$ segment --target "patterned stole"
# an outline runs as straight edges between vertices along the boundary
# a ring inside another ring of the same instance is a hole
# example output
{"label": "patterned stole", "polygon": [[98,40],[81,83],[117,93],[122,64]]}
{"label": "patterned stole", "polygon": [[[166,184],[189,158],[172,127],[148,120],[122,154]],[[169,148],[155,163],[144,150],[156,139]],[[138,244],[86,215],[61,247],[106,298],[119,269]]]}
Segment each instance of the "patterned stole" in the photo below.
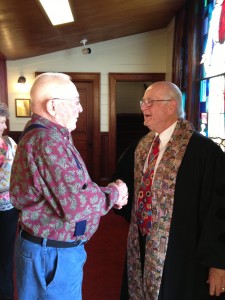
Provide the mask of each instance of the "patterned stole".
{"label": "patterned stole", "polygon": [[159,135],[157,135],[154,140],[152,146],[151,151],[149,155],[148,162],[148,166],[146,170],[143,174],[142,180],[139,191],[138,197],[138,201],[137,220],[139,228],[143,236],[148,233],[149,229],[151,228],[152,222],[152,197],[151,188],[153,180],[154,174],[155,163],[156,163],[159,152],[159,146],[160,142]]}
{"label": "patterned stole", "polygon": [[187,147],[190,139],[194,131],[194,127],[187,120],[179,119],[170,140],[167,145],[162,158],[154,174],[154,181],[151,188],[152,200],[152,225],[146,236],[146,246],[144,268],[144,273],[142,278],[142,272],[140,258],[140,246],[139,242],[137,218],[138,204],[138,197],[143,178],[143,166],[147,156],[148,150],[154,139],[154,132],[151,132],[143,138],[136,148],[135,155],[135,170],[134,174],[135,186],[135,192],[134,205],[132,211],[131,222],[128,237],[128,249],[127,253],[128,267],[128,277],[129,293],[130,299],[137,300],[141,299],[156,300],[158,299],[167,249],[171,222],[173,210],[173,206],[177,174]]}

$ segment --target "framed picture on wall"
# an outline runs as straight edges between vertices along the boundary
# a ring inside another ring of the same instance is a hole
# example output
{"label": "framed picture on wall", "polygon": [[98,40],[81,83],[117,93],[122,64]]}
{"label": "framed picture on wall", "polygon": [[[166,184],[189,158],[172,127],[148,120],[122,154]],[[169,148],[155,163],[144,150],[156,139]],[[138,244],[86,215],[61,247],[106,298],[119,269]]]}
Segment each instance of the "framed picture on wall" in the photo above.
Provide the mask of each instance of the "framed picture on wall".
{"label": "framed picture on wall", "polygon": [[31,117],[31,116],[30,99],[22,99],[24,98],[18,99],[19,98],[15,99],[15,107],[16,117],[20,117],[27,118]]}

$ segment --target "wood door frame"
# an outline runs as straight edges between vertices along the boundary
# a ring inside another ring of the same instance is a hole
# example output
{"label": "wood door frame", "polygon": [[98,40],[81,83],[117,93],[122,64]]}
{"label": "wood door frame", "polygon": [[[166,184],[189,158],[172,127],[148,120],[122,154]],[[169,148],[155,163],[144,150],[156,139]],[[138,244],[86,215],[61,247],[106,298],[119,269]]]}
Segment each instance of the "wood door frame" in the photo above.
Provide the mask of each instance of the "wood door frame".
{"label": "wood door frame", "polygon": [[[93,177],[92,179],[97,183],[101,182],[100,181],[100,73],[87,73],[67,72],[63,72],[63,73],[68,75],[71,77],[72,81],[82,82],[92,82],[93,86],[93,102],[94,100],[93,107],[93,139],[92,137],[93,143],[93,151],[92,155],[93,159]],[[35,74],[36,76],[45,72],[36,72]]]}
{"label": "wood door frame", "polygon": [[100,179],[100,73],[65,73],[70,76],[73,81],[81,82],[83,81],[92,82],[93,86],[93,138],[92,136],[93,144],[93,148],[92,146],[93,151],[92,155],[93,159],[93,178],[92,178],[95,182],[99,183]]}
{"label": "wood door frame", "polygon": [[116,88],[117,82],[153,82],[165,80],[165,73],[109,73],[109,159],[109,176],[110,176],[115,172],[116,168]]}

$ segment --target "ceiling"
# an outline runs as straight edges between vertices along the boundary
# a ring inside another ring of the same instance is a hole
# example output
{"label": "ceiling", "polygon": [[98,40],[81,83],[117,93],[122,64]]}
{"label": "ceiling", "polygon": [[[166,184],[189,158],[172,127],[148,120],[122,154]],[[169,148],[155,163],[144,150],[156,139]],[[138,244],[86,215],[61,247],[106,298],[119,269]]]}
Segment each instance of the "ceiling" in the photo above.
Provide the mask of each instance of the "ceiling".
{"label": "ceiling", "polygon": [[88,40],[87,47],[91,44],[150,31],[165,28],[170,22],[175,14],[184,4],[187,0],[70,0],[71,7],[75,18],[75,22],[56,26],[52,26],[37,0],[0,0],[0,58],[11,60],[21,59],[81,46],[80,41],[85,38]]}

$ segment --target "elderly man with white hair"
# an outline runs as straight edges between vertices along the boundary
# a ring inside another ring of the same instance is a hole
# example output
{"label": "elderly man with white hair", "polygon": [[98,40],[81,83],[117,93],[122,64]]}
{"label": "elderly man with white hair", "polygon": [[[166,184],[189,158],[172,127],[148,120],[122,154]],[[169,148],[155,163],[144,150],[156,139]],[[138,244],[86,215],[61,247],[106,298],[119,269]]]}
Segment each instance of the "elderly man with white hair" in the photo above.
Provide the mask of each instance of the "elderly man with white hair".
{"label": "elderly man with white hair", "polygon": [[75,129],[79,115],[82,111],[78,92],[74,84],[66,74],[58,73],[43,73],[36,78],[30,92],[32,115],[31,121],[24,131],[18,146],[12,171],[11,184],[11,197],[13,205],[20,211],[20,232],[16,245],[16,278],[19,300],[44,299],[52,300],[63,299],[82,299],[82,286],[83,268],[86,258],[84,245],[97,230],[101,216],[105,215],[112,207],[120,208],[127,203],[127,187],[121,180],[104,187],[100,187],[91,180],[85,165],[79,153],[73,144],[70,132]]}
{"label": "elderly man with white hair", "polygon": [[225,299],[225,155],[221,148],[212,141],[196,131],[192,124],[183,118],[182,95],[178,87],[170,82],[162,81],[151,84],[145,92],[140,104],[144,119],[144,124],[151,130],[137,145],[134,156],[134,194],[130,227],[128,237],[128,266],[129,300],[194,300]]}

